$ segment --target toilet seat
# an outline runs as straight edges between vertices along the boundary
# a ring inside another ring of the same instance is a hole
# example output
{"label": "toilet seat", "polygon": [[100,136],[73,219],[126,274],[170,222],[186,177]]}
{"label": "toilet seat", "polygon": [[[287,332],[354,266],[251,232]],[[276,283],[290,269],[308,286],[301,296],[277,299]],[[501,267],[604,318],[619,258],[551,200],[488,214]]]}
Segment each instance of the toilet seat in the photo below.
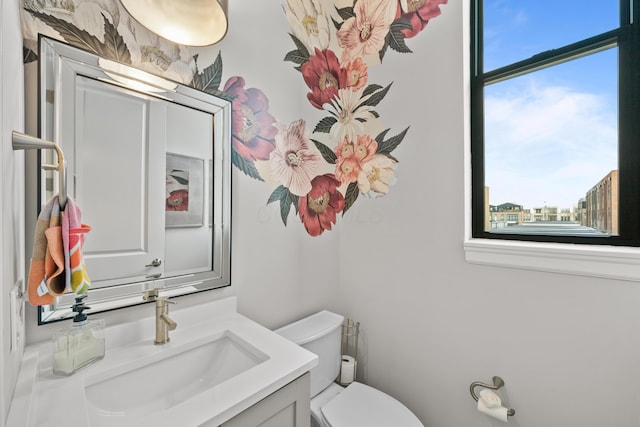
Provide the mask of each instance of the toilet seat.
{"label": "toilet seat", "polygon": [[343,391],[321,408],[322,415],[327,424],[334,427],[425,427],[408,408],[392,397],[376,389],[358,382],[354,382],[347,387]]}

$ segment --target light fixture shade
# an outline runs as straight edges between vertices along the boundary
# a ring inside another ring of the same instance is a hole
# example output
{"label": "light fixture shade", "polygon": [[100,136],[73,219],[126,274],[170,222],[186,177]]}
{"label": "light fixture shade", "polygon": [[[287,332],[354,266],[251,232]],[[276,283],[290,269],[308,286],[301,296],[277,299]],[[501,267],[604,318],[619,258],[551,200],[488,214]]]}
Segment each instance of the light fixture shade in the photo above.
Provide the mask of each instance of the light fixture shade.
{"label": "light fixture shade", "polygon": [[227,0],[120,0],[123,6],[134,19],[151,31],[166,39],[182,45],[195,46],[205,46],[213,44],[221,40],[226,34],[228,26],[227,11],[228,7]]}

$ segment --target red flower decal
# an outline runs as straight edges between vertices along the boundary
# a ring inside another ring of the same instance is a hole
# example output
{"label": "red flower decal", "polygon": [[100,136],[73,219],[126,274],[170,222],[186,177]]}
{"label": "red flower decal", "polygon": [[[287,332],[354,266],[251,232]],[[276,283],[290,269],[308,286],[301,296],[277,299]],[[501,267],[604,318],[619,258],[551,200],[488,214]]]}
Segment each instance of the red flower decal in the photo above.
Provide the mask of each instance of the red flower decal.
{"label": "red flower decal", "polygon": [[269,102],[263,92],[255,88],[244,89],[245,82],[242,77],[237,76],[229,79],[224,86],[224,92],[234,98],[232,102],[232,141],[233,149],[242,157],[249,160],[268,160],[270,154],[275,148],[275,137],[277,130],[273,125],[277,120],[268,112]]}
{"label": "red flower decal", "polygon": [[408,20],[412,27],[412,29],[403,29],[401,31],[406,38],[411,38],[415,36],[425,28],[430,19],[437,17],[441,14],[440,7],[441,4],[447,4],[447,0],[407,0],[399,2],[396,15],[396,19],[401,17]]}
{"label": "red flower decal", "polygon": [[188,211],[188,205],[189,195],[188,190],[181,189],[172,191],[166,200],[166,211]]}
{"label": "red flower decal", "polygon": [[345,71],[340,65],[336,55],[333,51],[326,49],[321,51],[315,47],[315,55],[311,55],[309,61],[303,64],[301,70],[304,80],[307,85],[311,90],[307,95],[308,99],[313,106],[318,109],[323,109],[323,105],[330,102],[338,93],[338,89],[345,87],[344,82],[346,76]]}
{"label": "red flower decal", "polygon": [[308,233],[312,236],[318,236],[326,230],[331,230],[336,221],[337,213],[341,212],[344,208],[345,203],[343,195],[337,189],[340,183],[333,174],[327,174],[315,177],[312,181],[312,190],[305,196],[299,198],[298,206],[300,217]]}

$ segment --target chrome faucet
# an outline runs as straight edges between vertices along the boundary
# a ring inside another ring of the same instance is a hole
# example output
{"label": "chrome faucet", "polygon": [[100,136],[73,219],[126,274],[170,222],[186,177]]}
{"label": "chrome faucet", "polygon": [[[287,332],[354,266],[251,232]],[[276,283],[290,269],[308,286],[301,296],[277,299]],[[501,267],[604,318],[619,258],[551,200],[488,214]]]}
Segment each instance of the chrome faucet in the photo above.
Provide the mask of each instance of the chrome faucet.
{"label": "chrome faucet", "polygon": [[156,333],[154,344],[164,344],[170,341],[169,334],[169,330],[175,330],[178,324],[172,320],[168,315],[168,303],[175,304],[175,302],[167,299],[167,297],[160,297],[155,300],[156,306]]}

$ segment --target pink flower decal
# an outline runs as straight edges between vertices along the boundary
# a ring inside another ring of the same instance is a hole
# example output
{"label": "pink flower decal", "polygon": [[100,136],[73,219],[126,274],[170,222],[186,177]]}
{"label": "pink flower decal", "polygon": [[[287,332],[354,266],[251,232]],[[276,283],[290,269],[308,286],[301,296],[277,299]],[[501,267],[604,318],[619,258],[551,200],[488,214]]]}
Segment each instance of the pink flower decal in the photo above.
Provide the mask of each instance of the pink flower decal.
{"label": "pink flower decal", "polygon": [[363,88],[366,84],[368,79],[368,68],[362,59],[358,57],[348,63],[345,67],[345,83],[346,87],[356,91]]}
{"label": "pink flower decal", "polygon": [[430,19],[437,17],[441,14],[440,5],[443,4],[447,4],[447,0],[401,0],[398,6],[396,15],[397,19],[401,17],[408,20],[412,27],[412,29],[403,29],[401,31],[406,38],[411,38],[415,36],[425,28]]}
{"label": "pink flower decal", "polygon": [[336,177],[341,183],[356,182],[363,169],[363,164],[369,161],[376,152],[378,145],[376,141],[369,134],[358,135],[355,143],[345,137],[342,142],[335,148],[335,153],[337,157],[336,164]]}
{"label": "pink flower decal", "polygon": [[389,31],[395,9],[395,1],[387,0],[358,0],[354,7],[354,16],[344,21],[341,27],[337,32],[338,43],[340,47],[344,49],[342,53],[341,62],[346,63],[350,60],[359,57],[365,57],[371,54],[379,52],[383,47],[385,43],[385,39]]}
{"label": "pink flower decal", "polygon": [[278,131],[273,125],[276,120],[268,111],[269,103],[263,92],[255,88],[244,89],[245,82],[242,77],[236,76],[229,79],[226,83],[223,91],[234,98],[232,102],[232,141],[233,149],[242,157],[248,160],[267,160],[275,147],[274,139]]}
{"label": "pink flower decal", "polygon": [[326,230],[331,230],[336,221],[337,214],[343,210],[345,205],[345,201],[343,196],[337,189],[340,183],[333,174],[326,174],[312,179],[312,190],[305,196],[300,198],[298,204],[299,215],[308,233],[312,236],[318,236]]}
{"label": "pink flower decal", "polygon": [[341,68],[337,57],[333,51],[327,49],[321,50],[315,47],[315,55],[310,56],[309,61],[302,65],[301,70],[304,80],[307,85],[311,90],[307,95],[308,99],[313,106],[318,109],[323,109],[323,105],[330,102],[338,93],[338,89],[343,88],[344,70]]}
{"label": "pink flower decal", "polygon": [[288,188],[293,195],[304,196],[312,189],[311,180],[321,173],[324,162],[320,153],[311,140],[304,120],[300,119],[292,123],[287,127],[282,126],[276,138],[276,148],[270,155],[272,172],[275,179]]}

